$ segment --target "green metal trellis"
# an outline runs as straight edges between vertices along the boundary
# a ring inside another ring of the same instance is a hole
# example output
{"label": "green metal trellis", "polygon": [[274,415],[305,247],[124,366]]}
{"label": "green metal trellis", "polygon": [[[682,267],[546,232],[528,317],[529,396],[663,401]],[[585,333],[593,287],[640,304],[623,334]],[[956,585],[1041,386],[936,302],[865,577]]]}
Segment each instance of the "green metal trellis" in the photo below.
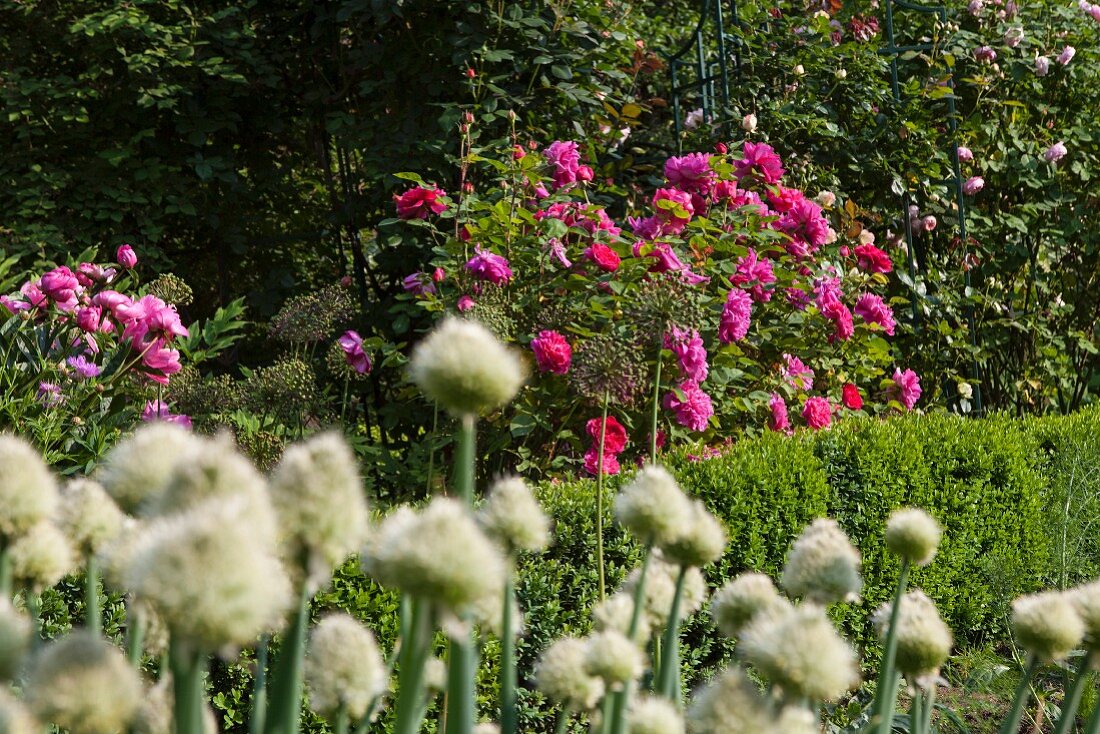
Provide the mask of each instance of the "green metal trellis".
{"label": "green metal trellis", "polygon": [[[697,91],[704,120],[713,120],[718,111],[728,110],[730,103],[731,60],[733,64],[733,75],[739,78],[741,71],[741,38],[728,34],[725,27],[726,14],[721,0],[703,0],[699,21],[685,45],[667,58],[669,71],[675,130],[678,149],[682,143],[683,121],[681,99],[686,92]],[[740,24],[737,0],[728,0],[728,15],[733,26],[737,28]],[[713,49],[706,39],[708,22],[713,23],[716,42]],[[694,78],[689,80],[682,79],[688,71],[694,72]],[[723,127],[728,129],[728,120],[723,122]]]}

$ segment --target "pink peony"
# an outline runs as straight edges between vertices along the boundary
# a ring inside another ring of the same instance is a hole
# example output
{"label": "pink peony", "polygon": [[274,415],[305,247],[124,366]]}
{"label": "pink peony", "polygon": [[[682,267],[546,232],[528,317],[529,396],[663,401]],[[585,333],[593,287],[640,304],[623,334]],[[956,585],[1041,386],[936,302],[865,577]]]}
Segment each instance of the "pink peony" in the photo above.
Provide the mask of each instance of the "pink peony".
{"label": "pink peony", "polygon": [[[603,458],[602,474],[605,476],[611,476],[619,474],[621,470],[620,464],[616,454],[605,452]],[[584,455],[585,462],[584,467],[585,472],[592,476],[596,476],[599,457],[598,448],[590,448]]]}
{"label": "pink peony", "polygon": [[677,357],[683,379],[696,383],[700,383],[706,380],[709,370],[707,359],[707,353],[702,339],[697,330],[686,331],[674,326],[671,334],[665,336],[665,347],[670,349]]}
{"label": "pink peony", "polygon": [[860,410],[863,406],[863,400],[861,395],[857,386],[851,383],[845,383],[842,388],[842,401],[845,407],[851,410]]}
{"label": "pink peony", "polygon": [[756,302],[761,303],[770,301],[772,294],[772,287],[776,280],[771,261],[766,259],[761,259],[753,248],[749,248],[744,256],[737,261],[735,274],[730,277],[730,283],[740,288],[747,288]]}
{"label": "pink peony", "polygon": [[90,288],[99,283],[108,283],[112,281],[118,272],[113,268],[106,268],[98,264],[85,262],[78,265],[77,270],[75,274],[80,284],[86,288]]}
{"label": "pink peony", "polygon": [[984,188],[985,182],[983,178],[979,176],[973,176],[963,183],[963,192],[967,195],[973,195],[980,191]]}
{"label": "pink peony", "polygon": [[905,406],[907,410],[912,410],[922,394],[919,378],[915,372],[908,369],[903,372],[896,368],[893,377],[894,386],[891,392],[891,397]]}
{"label": "pink peony", "polygon": [[785,172],[782,166],[782,161],[770,145],[746,141],[743,146],[743,158],[735,162],[736,176],[740,182],[749,177],[762,181],[767,184],[775,184],[779,182]]}
{"label": "pink peony", "polygon": [[78,328],[85,332],[92,333],[99,331],[102,323],[102,309],[97,306],[80,307],[76,313],[76,321]]}
{"label": "pink peony", "polygon": [[550,330],[542,330],[530,343],[540,372],[561,375],[567,374],[571,365],[572,351],[570,344],[563,335],[556,331]]}
{"label": "pink peony", "polygon": [[394,196],[398,217],[405,220],[416,219],[426,219],[432,214],[440,214],[446,210],[446,204],[440,199],[447,194],[440,189],[434,187],[428,188],[417,186],[410,189],[400,195],[395,194]]}
{"label": "pink peony", "polygon": [[745,292],[735,288],[728,293],[726,302],[723,309],[719,326],[719,339],[724,345],[740,341],[746,336],[750,325],[752,302],[750,296]]}
{"label": "pink peony", "polygon": [[159,400],[154,400],[146,403],[140,419],[145,422],[156,421],[161,421],[178,425],[188,429],[192,429],[192,422],[190,416],[179,414],[173,414],[166,402]]}
{"label": "pink peony", "polygon": [[817,396],[808,398],[802,410],[802,416],[811,429],[818,430],[829,427],[831,423],[832,413],[832,407],[828,399],[824,397]]}
{"label": "pink peony", "polygon": [[770,429],[777,432],[790,432],[790,425],[787,405],[782,396],[777,393],[772,393],[769,405],[771,416],[769,422]]}
{"label": "pink peony", "polygon": [[854,251],[856,258],[858,268],[870,273],[890,273],[893,269],[892,261],[887,253],[872,244],[863,244],[855,247]]}
{"label": "pink peony", "polygon": [[666,178],[672,186],[690,193],[704,193],[709,189],[715,173],[710,168],[710,154],[697,152],[682,156],[671,157],[665,162],[664,173]]}
{"label": "pink peony", "polygon": [[580,168],[580,157],[577,143],[572,141],[555,141],[544,150],[544,155],[552,170],[551,174],[554,182],[554,188],[559,189],[570,185],[578,181],[578,172]]}
{"label": "pink peony", "polygon": [[336,340],[344,353],[346,362],[359,374],[368,374],[372,368],[372,363],[370,358],[363,348],[363,339],[356,330],[348,330]]}
{"label": "pink peony", "polygon": [[690,194],[676,189],[662,189],[655,191],[652,201],[656,216],[663,224],[662,232],[672,234],[679,234],[690,221],[694,213],[694,208]]}
{"label": "pink peony", "polygon": [[43,295],[58,305],[62,311],[73,311],[79,303],[78,296],[82,289],[76,276],[67,266],[60,266],[44,274],[38,282],[38,287]]}
{"label": "pink peony", "polygon": [[829,338],[830,343],[837,340],[844,341],[850,339],[854,332],[853,318],[850,310],[840,300],[834,300],[825,304],[822,314],[834,324],[834,332]]}
{"label": "pink peony", "polygon": [[180,371],[182,367],[179,360],[179,351],[166,347],[166,341],[162,338],[157,338],[143,351],[142,362],[146,369],[145,376],[152,381],[164,385],[168,385],[170,376]]}
{"label": "pink peony", "polygon": [[666,394],[663,401],[663,407],[673,412],[678,423],[687,428],[694,431],[702,431],[706,429],[710,418],[713,414],[713,406],[710,396],[701,389],[698,384],[690,381],[684,381],[678,386],[677,390]]}
{"label": "pink peony", "polygon": [[798,390],[809,391],[813,388],[814,371],[802,362],[798,357],[788,354],[783,354],[784,364],[782,370],[782,374],[784,378],[790,386]]}
{"label": "pink peony", "polygon": [[177,336],[189,337],[189,332],[183,325],[175,309],[156,296],[147,295],[131,303],[121,303],[115,308],[114,313],[124,326],[123,337],[131,339],[135,345],[144,345],[157,338],[170,340]]}
{"label": "pink peony", "polygon": [[1068,149],[1062,141],[1059,141],[1044,151],[1044,159],[1049,162],[1055,163],[1068,154]]}
{"label": "pink peony", "polygon": [[596,243],[588,247],[584,252],[585,257],[593,262],[602,270],[606,272],[613,272],[617,270],[621,262],[620,256],[611,248],[601,243]]}
{"label": "pink peony", "polygon": [[859,296],[854,309],[855,314],[861,317],[866,323],[880,325],[887,335],[893,336],[895,332],[895,321],[892,309],[881,297],[875,294],[866,293]]}
{"label": "pink peony", "polygon": [[[616,455],[624,451],[628,443],[628,435],[624,426],[613,416],[608,416],[604,430],[604,449],[605,455],[609,454]],[[586,432],[592,440],[594,449],[599,449],[601,418],[594,418],[586,421]]]}
{"label": "pink peony", "polygon": [[465,265],[466,269],[476,278],[500,285],[512,279],[513,275],[508,262],[505,258],[478,247],[475,254]]}
{"label": "pink peony", "polygon": [[132,269],[136,266],[138,259],[135,252],[131,246],[127,244],[123,244],[116,250],[116,262],[125,269]]}

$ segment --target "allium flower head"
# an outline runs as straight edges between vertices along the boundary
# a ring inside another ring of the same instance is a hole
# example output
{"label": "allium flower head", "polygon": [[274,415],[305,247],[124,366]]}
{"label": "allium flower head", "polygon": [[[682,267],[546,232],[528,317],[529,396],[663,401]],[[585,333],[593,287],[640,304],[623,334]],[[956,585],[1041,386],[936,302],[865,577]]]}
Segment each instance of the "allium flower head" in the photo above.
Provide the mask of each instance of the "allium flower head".
{"label": "allium flower head", "polygon": [[644,657],[640,648],[623,634],[615,630],[608,629],[591,634],[585,641],[586,646],[584,668],[588,674],[602,679],[608,688],[617,689],[641,676],[644,668]]}
{"label": "allium flower head", "polygon": [[498,724],[491,722],[483,722],[475,725],[473,729],[473,734],[500,734],[500,727]]}
{"label": "allium flower head", "polygon": [[684,734],[685,730],[684,721],[676,707],[666,698],[649,695],[635,696],[631,701],[627,716],[630,731],[634,734]]}
{"label": "allium flower head", "polygon": [[774,712],[767,704],[756,687],[739,667],[732,666],[708,683],[693,699],[686,713],[688,729],[693,734],[732,734],[736,733],[751,734],[767,732],[774,732]]}
{"label": "allium flower head", "polygon": [[725,584],[713,595],[710,605],[710,612],[720,632],[729,637],[735,637],[759,614],[771,614],[777,608],[788,606],[787,602],[779,593],[769,576],[761,573],[747,572],[739,575]]}
{"label": "allium flower head", "polygon": [[1042,661],[1047,662],[1063,658],[1080,643],[1086,631],[1084,622],[1078,613],[1071,593],[1052,591],[1023,596],[1014,601],[1012,607],[1012,626],[1019,644]]}
{"label": "allium flower head", "polygon": [[[591,612],[594,628],[598,631],[609,629],[615,630],[625,635],[629,634],[629,630],[632,622],[634,607],[633,595],[625,588],[608,596],[593,607]],[[649,616],[641,613],[635,635],[635,641],[640,644],[649,639],[652,630]]]}
{"label": "allium flower head", "polygon": [[451,317],[444,320],[414,349],[410,362],[410,376],[425,394],[456,416],[477,415],[489,412],[508,402],[518,391],[525,379],[520,359],[484,327],[474,322]]}
{"label": "allium flower head", "polygon": [[360,720],[366,715],[372,702],[386,690],[389,677],[372,633],[350,615],[339,613],[325,617],[311,630],[304,669],[304,677],[310,693],[310,704],[313,709],[330,719],[343,705],[352,720]]}
{"label": "allium flower head", "polygon": [[563,637],[552,643],[543,653],[535,669],[536,687],[551,700],[572,708],[587,710],[593,709],[604,695],[605,687],[603,680],[588,673],[586,668],[587,648],[587,641],[572,637]]}
{"label": "allium flower head", "polygon": [[835,521],[827,518],[819,518],[809,525],[791,547],[782,576],[782,584],[789,594],[822,604],[858,599],[862,583],[860,572],[860,555],[847,536]]}
{"label": "allium flower head", "polygon": [[289,563],[304,564],[299,570],[309,579],[307,586],[313,590],[327,582],[332,570],[359,549],[365,539],[368,525],[368,511],[356,460],[342,435],[328,431],[287,449],[271,477],[270,495],[279,523],[280,544]]}
{"label": "allium flower head", "polygon": [[59,524],[81,553],[85,555],[95,554],[117,538],[122,531],[125,516],[101,485],[90,479],[77,479],[71,481],[64,487],[58,520]]}
{"label": "allium flower head", "polygon": [[419,512],[403,507],[388,516],[372,534],[363,553],[363,564],[366,571],[384,585],[395,587],[413,596],[430,600],[459,615],[487,596],[497,597],[505,574],[505,564],[499,552],[478,526],[472,515],[460,501],[447,498],[437,498]]}
{"label": "allium flower head", "polygon": [[[142,704],[130,728],[131,734],[174,734],[173,715],[174,702],[173,679],[171,673],[162,673],[156,684],[146,690]],[[206,704],[203,711],[202,734],[219,734],[218,723],[210,706]]]}
{"label": "allium flower head", "polygon": [[637,473],[630,483],[623,488],[615,499],[615,514],[620,523],[644,542],[660,546],[674,542],[690,529],[693,514],[690,502],[670,473],[661,466],[647,465]]}
{"label": "allium flower head", "polygon": [[26,688],[26,697],[29,708],[44,722],[49,722],[74,734],[114,734],[126,730],[137,712],[142,700],[142,684],[138,673],[116,646],[90,632],[78,631],[50,642],[36,659],[29,673]]}
{"label": "allium flower head", "polygon": [[59,498],[55,479],[39,453],[23,440],[11,435],[0,435],[0,535],[10,540],[27,532],[34,525],[50,516],[54,511]]}
{"label": "allium flower head", "polygon": [[67,575],[75,571],[78,565],[75,552],[69,540],[53,522],[47,520],[38,523],[9,546],[12,571],[12,576],[17,585],[36,593],[53,586]]}
{"label": "allium flower head", "polygon": [[918,508],[903,508],[893,512],[888,520],[885,533],[886,544],[891,551],[903,559],[918,566],[928,565],[935,556],[941,537],[942,531],[937,521],[926,512]]}
{"label": "allium flower head", "polygon": [[[920,680],[934,677],[950,654],[953,638],[950,628],[944,623],[934,603],[921,590],[911,590],[903,596],[897,622],[897,666],[902,673],[911,679]],[[889,631],[889,622],[893,605],[887,602],[874,614],[874,623],[880,638],[885,639]]]}
{"label": "allium flower head", "polygon": [[575,349],[572,369],[569,374],[572,387],[583,397],[596,404],[602,404],[605,395],[614,403],[624,406],[632,405],[645,390],[647,370],[637,344],[609,335],[598,335],[579,342]]}
{"label": "allium flower head", "polygon": [[664,556],[673,563],[687,566],[702,567],[719,559],[724,552],[728,538],[724,524],[713,514],[708,511],[702,500],[691,500],[690,504],[691,508],[691,519],[685,532],[680,536],[662,547]]}
{"label": "allium flower head", "polygon": [[[650,625],[654,628],[660,628],[667,624],[681,567],[666,561],[661,553],[655,553],[649,563],[643,593],[643,612]],[[686,569],[679,614],[682,619],[688,617],[700,608],[704,602],[707,588],[705,580],[700,570],[694,566]],[[622,591],[634,598],[640,576],[640,570],[636,569],[628,575],[623,584]]]}
{"label": "allium flower head", "polygon": [[[272,531],[256,525],[257,499],[238,494],[209,499],[184,511],[149,521],[130,551],[124,580],[127,588],[146,601],[164,621],[174,637],[203,652],[227,651],[252,642],[256,636],[275,627],[291,604],[291,583],[279,559]],[[275,515],[270,506],[265,512]]]}
{"label": "allium flower head", "polygon": [[479,520],[486,533],[511,555],[521,551],[537,552],[546,548],[550,541],[550,521],[524,481],[517,477],[498,480],[491,486],[488,498],[479,511]]}
{"label": "allium flower head", "polygon": [[1073,589],[1070,593],[1078,613],[1085,627],[1085,645],[1090,650],[1100,650],[1100,581],[1094,581]]}
{"label": "allium flower head", "polygon": [[35,720],[33,716],[20,700],[16,698],[7,690],[0,690],[0,730],[6,734],[40,734],[43,730],[43,726]]}
{"label": "allium flower head", "polygon": [[[29,619],[14,608],[10,601],[6,599],[0,599],[0,679],[9,681],[13,679],[19,670],[30,643],[31,627]],[[0,731],[5,731],[1,725]]]}
{"label": "allium flower head", "polygon": [[774,614],[760,615],[744,629],[739,646],[742,656],[772,683],[780,687],[787,696],[807,698],[816,701],[832,701],[859,683],[859,670],[855,653],[837,632],[821,606],[805,604]]}
{"label": "allium flower head", "polygon": [[140,427],[113,447],[99,468],[97,478],[124,511],[132,513],[149,497],[161,491],[177,462],[186,462],[202,445],[200,440],[184,428],[166,422],[152,422]]}

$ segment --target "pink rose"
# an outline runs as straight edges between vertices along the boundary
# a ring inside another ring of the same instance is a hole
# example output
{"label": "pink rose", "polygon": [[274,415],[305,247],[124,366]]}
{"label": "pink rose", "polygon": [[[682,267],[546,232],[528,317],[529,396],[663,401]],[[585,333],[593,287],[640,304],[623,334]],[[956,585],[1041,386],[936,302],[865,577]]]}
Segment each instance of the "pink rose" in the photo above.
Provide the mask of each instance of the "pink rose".
{"label": "pink rose", "polygon": [[400,195],[394,195],[398,217],[405,220],[416,219],[427,219],[432,214],[440,214],[446,210],[446,204],[440,199],[447,194],[440,189],[434,187],[428,188],[418,186],[410,189]]}
{"label": "pink rose", "polygon": [[866,293],[859,296],[854,309],[855,314],[859,316],[867,323],[880,325],[887,335],[894,335],[895,329],[895,321],[892,309],[880,296],[874,294]]}
{"label": "pink rose", "polygon": [[488,281],[498,285],[507,282],[514,276],[507,260],[503,257],[476,247],[476,253],[465,265],[466,269],[476,278]]}
{"label": "pink rose", "polygon": [[912,410],[914,406],[921,396],[922,392],[919,378],[915,372],[908,369],[903,372],[896,368],[893,377],[894,386],[891,392],[891,397],[905,406],[907,410]]}
{"label": "pink rose", "polygon": [[1059,141],[1044,151],[1044,159],[1049,162],[1055,163],[1068,154],[1068,150],[1063,142]]}
{"label": "pink rose", "polygon": [[1050,63],[1050,59],[1045,56],[1037,56],[1035,59],[1035,66],[1036,76],[1043,77],[1049,73]]}
{"label": "pink rose", "polygon": [[743,146],[743,158],[735,162],[736,176],[740,182],[747,178],[757,179],[767,184],[775,184],[779,182],[785,172],[782,166],[782,161],[771,146],[763,143],[754,143],[746,141]]}
{"label": "pink rose", "polygon": [[368,374],[372,368],[372,363],[369,356],[364,350],[362,337],[355,330],[348,330],[336,340],[338,344],[344,353],[346,362],[359,374]]}
{"label": "pink rose", "polygon": [[474,299],[468,295],[463,295],[457,300],[456,307],[459,312],[464,313],[472,309],[476,305]]}
{"label": "pink rose", "polygon": [[435,286],[423,272],[417,271],[405,277],[402,283],[403,288],[406,292],[416,296],[421,296],[429,294],[434,294],[436,290]]}
{"label": "pink rose", "polygon": [[844,341],[850,339],[854,332],[853,320],[851,311],[840,300],[834,300],[825,304],[822,314],[834,324],[834,332],[829,338],[830,343],[837,340]]}
{"label": "pink rose", "polygon": [[[616,455],[605,451],[603,458],[602,474],[606,476],[611,476],[619,474],[621,470],[620,464]],[[584,455],[585,462],[584,467],[585,472],[592,476],[596,476],[598,472],[597,468],[598,464],[599,456],[598,448],[590,448]]]}
{"label": "pink rose", "polygon": [[681,156],[670,157],[665,164],[664,171],[666,179],[674,187],[690,193],[704,193],[709,189],[715,173],[710,168],[710,154],[697,152]]}
{"label": "pink rose", "polygon": [[1068,65],[1075,55],[1076,51],[1074,47],[1067,45],[1055,60],[1060,64],[1064,66]]}
{"label": "pink rose", "polygon": [[574,183],[578,180],[578,171],[580,167],[580,157],[577,143],[570,141],[555,141],[545,149],[544,154],[547,162],[550,166],[555,189],[559,189]]}
{"label": "pink rose", "polygon": [[[628,443],[628,435],[624,426],[613,416],[608,416],[604,429],[604,451],[605,455],[609,454],[616,455],[624,451]],[[601,424],[600,418],[594,418],[586,421],[586,432],[592,440],[594,449],[598,449],[600,440]]]}
{"label": "pink rose", "polygon": [[790,427],[787,404],[781,395],[777,393],[772,393],[769,403],[769,407],[771,414],[769,422],[769,427],[772,431],[790,433]]}
{"label": "pink rose", "polygon": [[974,156],[972,151],[968,147],[962,146],[958,146],[957,150],[959,159],[961,161],[968,162],[973,160]]}
{"label": "pink rose", "polygon": [[673,411],[676,419],[679,424],[693,431],[702,431],[706,429],[710,418],[713,414],[713,406],[710,396],[701,389],[698,384],[690,381],[684,381],[678,386],[677,391],[666,393],[663,402],[663,408]]}
{"label": "pink rose", "polygon": [[963,183],[963,192],[967,195],[973,195],[980,191],[984,188],[985,182],[983,178],[979,176],[973,176]]}
{"label": "pink rose", "polygon": [[814,430],[818,430],[829,427],[831,423],[832,413],[832,407],[828,399],[824,397],[816,396],[807,399],[802,411],[802,417],[810,428]]}
{"label": "pink rose", "polygon": [[707,353],[702,340],[697,330],[682,330],[677,327],[673,327],[672,332],[665,337],[665,347],[670,349],[678,359],[681,374],[684,379],[699,384],[707,378],[709,370],[707,359]]}
{"label": "pink rose", "polygon": [[729,279],[734,286],[747,289],[751,294],[754,301],[761,303],[770,301],[772,294],[772,287],[776,280],[771,261],[766,259],[761,259],[753,248],[749,248],[744,256],[737,261],[735,273]]}
{"label": "pink rose", "polygon": [[585,257],[593,262],[602,270],[606,272],[613,272],[618,269],[621,262],[620,256],[611,248],[601,243],[596,243],[588,247],[584,252]]}
{"label": "pink rose", "polygon": [[976,60],[982,63],[991,63],[996,60],[997,56],[995,50],[988,46],[981,46],[975,50],[974,55]]}
{"label": "pink rose", "polygon": [[893,269],[892,261],[888,254],[874,245],[870,244],[857,245],[854,250],[858,268],[870,273],[890,273]]}
{"label": "pink rose", "polygon": [[807,391],[811,390],[813,386],[814,371],[802,362],[798,357],[788,354],[783,354],[784,364],[782,371],[782,375],[790,386],[798,390]]}
{"label": "pink rose", "polygon": [[657,217],[663,224],[662,228],[664,232],[671,234],[679,234],[690,221],[695,212],[690,194],[676,189],[658,189],[653,196],[652,203]]}
{"label": "pink rose", "polygon": [[556,331],[550,330],[542,330],[530,344],[540,372],[564,375],[568,373],[571,364],[572,352],[571,346],[564,336]]}
{"label": "pink rose", "polygon": [[726,302],[723,308],[719,326],[719,339],[724,345],[740,341],[746,336],[750,326],[752,303],[750,296],[745,292],[735,288],[728,293]]}
{"label": "pink rose", "polygon": [[116,250],[116,260],[120,266],[127,270],[132,269],[136,266],[138,259],[135,252],[131,246],[127,244],[123,244]]}

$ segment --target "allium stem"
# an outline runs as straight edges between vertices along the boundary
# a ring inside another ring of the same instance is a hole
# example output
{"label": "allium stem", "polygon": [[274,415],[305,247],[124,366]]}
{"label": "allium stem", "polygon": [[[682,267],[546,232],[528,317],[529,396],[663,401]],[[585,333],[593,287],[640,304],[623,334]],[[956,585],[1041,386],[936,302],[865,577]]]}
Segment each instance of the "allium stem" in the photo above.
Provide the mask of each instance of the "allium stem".
{"label": "allium stem", "polygon": [[501,651],[500,708],[500,734],[517,734],[517,712],[515,638],[515,621],[513,617],[514,582],[510,573],[504,582]]}
{"label": "allium stem", "polygon": [[1094,656],[1091,652],[1085,654],[1082,658],[1074,680],[1070,688],[1066,693],[1065,699],[1055,729],[1055,734],[1068,734],[1073,728],[1076,717],[1076,713],[1082,698],[1086,679],[1090,677],[1091,664]]}
{"label": "allium stem", "polygon": [[272,667],[270,705],[265,715],[264,734],[298,734],[300,726],[301,704],[303,681],[303,663],[306,635],[309,622],[309,594],[304,585],[300,591],[299,603],[285,635],[279,653]]}
{"label": "allium stem", "polygon": [[563,706],[562,710],[559,713],[555,729],[555,734],[566,734],[572,713],[571,707]]}
{"label": "allium stem", "polygon": [[476,715],[476,701],[475,680],[477,665],[476,641],[472,632],[463,639],[454,638],[450,640],[449,651],[445,734],[472,734]]}
{"label": "allium stem", "polygon": [[476,417],[472,414],[461,416],[457,439],[457,457],[455,483],[456,495],[472,507],[474,494],[476,451]]}
{"label": "allium stem", "polygon": [[688,566],[681,566],[677,579],[675,591],[661,648],[662,656],[658,669],[659,673],[656,684],[656,692],[673,702],[678,708],[681,704],[682,687],[679,650],[680,610]]}
{"label": "allium stem", "polygon": [[98,563],[94,554],[89,554],[86,565],[85,574],[85,626],[91,632],[97,635],[101,634],[102,628],[102,611],[99,590],[99,580]]}
{"label": "allium stem", "polygon": [[596,521],[599,593],[599,601],[603,601],[606,595],[603,527],[604,509],[604,492],[603,488],[605,444],[609,402],[609,394],[605,391],[602,403],[602,415],[597,454],[597,498]]}
{"label": "allium stem", "polygon": [[660,393],[663,344],[659,341],[658,346],[655,371],[653,399],[652,404],[650,447],[650,464],[656,464],[657,458],[657,445],[658,425],[660,401]]}
{"label": "allium stem", "polygon": [[433,401],[433,413],[432,428],[429,437],[429,456],[426,489],[425,496],[430,496],[434,477],[435,449],[435,445],[438,427],[439,406],[437,402]]}
{"label": "allium stem", "polygon": [[401,624],[405,634],[399,642],[397,697],[395,707],[395,719],[394,734],[417,734],[424,714],[422,703],[423,695],[423,675],[431,641],[431,625],[428,602],[418,598],[414,598],[401,608],[403,617]]}
{"label": "allium stem", "polygon": [[906,590],[910,563],[907,559],[902,559],[898,583],[892,606],[884,652],[874,702],[873,716],[877,716],[877,734],[890,734],[897,694],[895,679],[895,664],[898,644],[897,627],[902,599]]}
{"label": "allium stem", "polygon": [[170,642],[170,664],[173,676],[174,710],[174,734],[200,734],[203,730],[203,706],[205,657],[181,644],[173,637]]}
{"label": "allium stem", "polygon": [[30,642],[30,652],[36,652],[42,641],[40,627],[40,600],[38,595],[32,591],[28,590],[25,597],[26,605],[30,619],[30,627],[31,631]]}
{"label": "allium stem", "polygon": [[1013,703],[1008,716],[1004,721],[999,730],[999,734],[1014,734],[1018,732],[1025,705],[1030,696],[1031,680],[1038,665],[1038,659],[1030,653],[1023,672],[1023,675],[1014,695]]}
{"label": "allium stem", "polygon": [[340,421],[343,425],[345,418],[350,378],[350,369],[345,368],[345,376],[342,395]]}
{"label": "allium stem", "polygon": [[1100,734],[1100,706],[1095,706],[1091,714],[1084,730],[1084,734]]}
{"label": "allium stem", "polygon": [[336,714],[334,732],[334,734],[348,734],[349,726],[349,716],[346,704],[341,703]]}
{"label": "allium stem", "polygon": [[134,667],[140,668],[142,659],[143,647],[147,624],[145,619],[138,611],[135,604],[128,603],[126,611],[127,626],[126,637],[126,646],[128,659]]}
{"label": "allium stem", "polygon": [[935,706],[936,692],[936,687],[934,682],[925,693],[925,701],[922,711],[922,719],[919,731],[914,734],[930,734],[931,730],[931,721]]}
{"label": "allium stem", "polygon": [[0,594],[2,594],[3,598],[10,599],[12,595],[12,564],[10,556],[10,547],[5,541],[0,548]]}
{"label": "allium stem", "polygon": [[[611,700],[608,732],[612,734],[628,734],[628,725],[626,719],[626,713],[630,698],[633,692],[633,682],[627,682],[622,689],[608,695]],[[634,591],[633,607],[628,637],[631,641],[636,639],[645,603],[645,586],[648,568],[652,554],[652,544],[647,544],[642,564]]]}
{"label": "allium stem", "polygon": [[921,726],[924,718],[923,711],[923,697],[919,689],[913,695],[910,707],[910,729],[911,734],[922,734]]}
{"label": "allium stem", "polygon": [[249,722],[249,734],[261,734],[265,725],[267,702],[267,664],[268,658],[269,636],[263,635],[255,650],[255,670],[253,683],[250,718]]}

